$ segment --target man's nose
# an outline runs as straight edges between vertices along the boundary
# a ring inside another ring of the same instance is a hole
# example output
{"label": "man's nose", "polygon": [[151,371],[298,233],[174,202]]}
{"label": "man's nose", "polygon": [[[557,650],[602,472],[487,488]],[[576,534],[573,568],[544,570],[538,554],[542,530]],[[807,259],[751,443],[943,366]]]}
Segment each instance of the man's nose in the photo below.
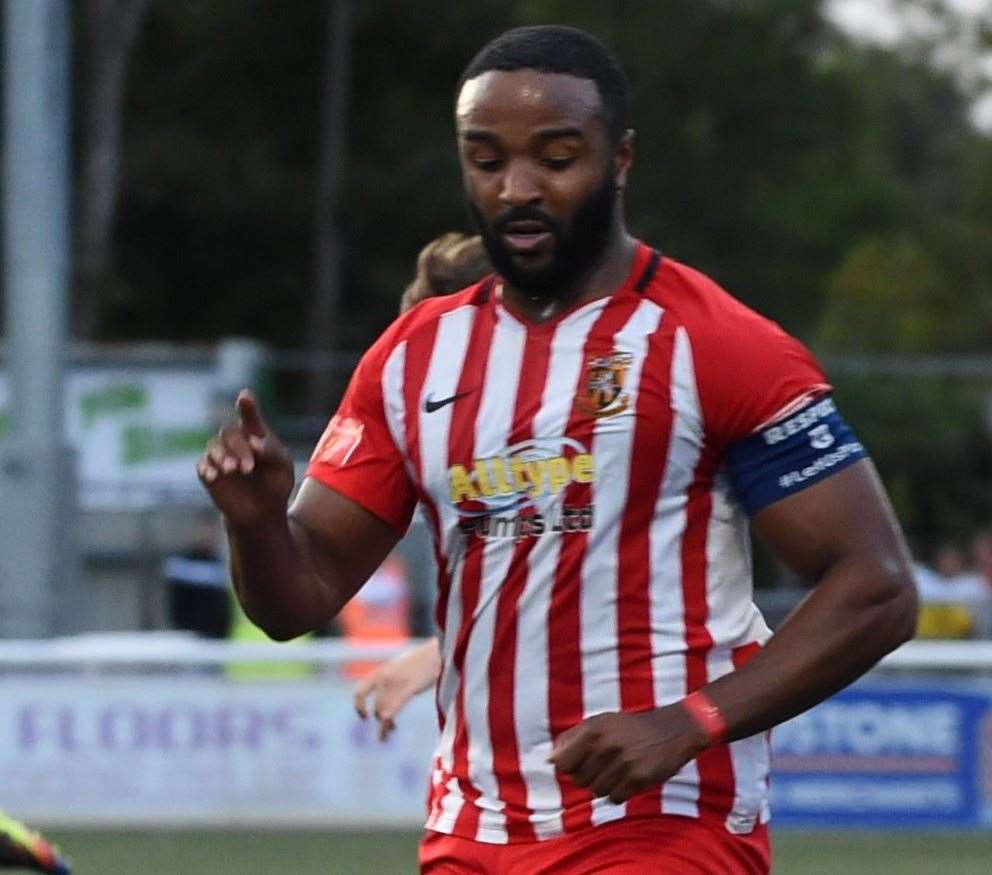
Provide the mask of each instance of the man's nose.
{"label": "man's nose", "polygon": [[500,199],[504,205],[513,207],[539,203],[542,199],[541,189],[533,169],[527,166],[526,162],[512,162],[507,165],[504,173]]}

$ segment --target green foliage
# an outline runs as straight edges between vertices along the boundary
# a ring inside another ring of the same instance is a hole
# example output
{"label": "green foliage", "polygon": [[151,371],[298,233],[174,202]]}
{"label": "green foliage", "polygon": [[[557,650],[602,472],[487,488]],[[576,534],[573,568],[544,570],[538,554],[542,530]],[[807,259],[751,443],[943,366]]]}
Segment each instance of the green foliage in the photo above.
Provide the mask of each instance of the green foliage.
{"label": "green foliage", "polygon": [[221,0],[209,3],[155,3],[133,62],[127,116],[124,194],[117,227],[118,259],[127,290],[104,320],[105,336],[208,339],[227,334],[248,334],[291,345],[309,296],[310,232],[319,103],[319,78],[323,9],[318,1],[276,5],[262,0]]}
{"label": "green foliage", "polygon": [[[992,212],[992,162],[965,120],[964,100],[948,78],[896,55],[851,45],[823,21],[818,0],[679,0],[621,5],[579,0],[528,0],[425,5],[408,0],[356,2],[346,178],[340,209],[345,251],[342,343],[362,348],[389,319],[421,244],[444,230],[466,226],[451,120],[453,83],[473,53],[488,39],[510,26],[557,21],[589,28],[614,48],[629,73],[638,154],[628,195],[631,228],[670,255],[702,267],[737,294],[803,336],[814,332],[830,279],[868,237],[931,230],[960,219],[957,235],[970,253]],[[257,0],[173,4],[158,0],[134,59],[127,111],[127,180],[116,240],[122,285],[102,325],[106,337],[162,336],[193,340],[244,332],[283,346],[297,346],[311,288],[313,215],[325,3],[311,0],[279,5]],[[987,265],[970,265],[972,275],[985,275]]]}
{"label": "green foliage", "polygon": [[937,349],[953,349],[968,331],[970,320],[961,325],[961,310],[956,308],[952,288],[928,252],[916,242],[905,238],[889,240],[869,238],[858,244],[833,276],[828,286],[827,305],[818,328],[819,345],[825,349],[894,353],[924,353]]}
{"label": "green foliage", "polygon": [[879,467],[902,524],[918,545],[963,538],[992,521],[992,443],[985,425],[985,412],[992,401],[992,382],[930,377],[899,377],[847,374],[834,379],[838,404]]}

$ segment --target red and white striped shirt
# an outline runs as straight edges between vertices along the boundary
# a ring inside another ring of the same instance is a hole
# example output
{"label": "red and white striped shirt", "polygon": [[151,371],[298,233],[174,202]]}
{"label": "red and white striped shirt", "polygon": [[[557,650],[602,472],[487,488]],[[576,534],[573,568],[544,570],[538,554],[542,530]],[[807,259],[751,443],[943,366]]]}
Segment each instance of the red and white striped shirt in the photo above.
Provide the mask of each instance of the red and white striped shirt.
{"label": "red and white striped shirt", "polygon": [[496,277],[449,297],[430,299],[399,319],[365,355],[307,473],[404,531],[419,500],[433,531],[440,577],[436,612],[444,662],[436,693],[441,736],[436,750],[427,826],[434,830],[492,843],[543,839],[631,815],[659,812],[713,818],[742,834],[767,818],[768,745],[765,734],[708,749],[661,788],[646,791],[617,806],[578,787],[547,763],[555,736],[592,714],[658,708],[733,670],[757,650],[770,633],[753,601],[747,520],[721,468],[726,448],[829,388],[819,367],[799,343],[693,270],[640,245],[628,278],[614,294],[572,309],[544,324],[531,324],[506,309]]}

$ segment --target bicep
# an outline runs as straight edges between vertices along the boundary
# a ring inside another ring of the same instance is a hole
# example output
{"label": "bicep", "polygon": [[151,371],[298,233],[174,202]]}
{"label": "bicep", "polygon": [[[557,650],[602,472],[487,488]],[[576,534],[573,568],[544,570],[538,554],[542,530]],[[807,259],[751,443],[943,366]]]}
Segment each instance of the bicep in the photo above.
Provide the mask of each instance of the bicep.
{"label": "bicep", "polygon": [[307,476],[289,510],[289,526],[298,547],[322,578],[337,581],[345,600],[354,595],[399,542],[400,535],[393,527],[355,501],[312,478]]}
{"label": "bicep", "polygon": [[763,508],[752,517],[752,530],[786,565],[806,580],[819,581],[831,567],[847,560],[873,563],[886,571],[898,573],[908,561],[907,551],[893,511],[873,465],[869,459],[863,458],[841,471]]}

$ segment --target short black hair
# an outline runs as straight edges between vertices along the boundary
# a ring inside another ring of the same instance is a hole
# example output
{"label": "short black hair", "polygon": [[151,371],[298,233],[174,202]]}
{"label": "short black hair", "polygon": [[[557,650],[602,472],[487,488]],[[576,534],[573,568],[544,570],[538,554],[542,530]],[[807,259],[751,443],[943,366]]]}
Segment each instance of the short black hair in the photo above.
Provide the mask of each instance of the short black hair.
{"label": "short black hair", "polygon": [[619,142],[627,128],[628,83],[623,70],[618,61],[599,39],[584,31],[573,27],[558,25],[542,25],[516,28],[502,34],[482,48],[468,64],[458,81],[455,93],[456,102],[466,82],[488,71],[512,71],[527,69],[548,73],[560,73],[591,80],[595,83],[602,102],[608,135],[613,143]]}

